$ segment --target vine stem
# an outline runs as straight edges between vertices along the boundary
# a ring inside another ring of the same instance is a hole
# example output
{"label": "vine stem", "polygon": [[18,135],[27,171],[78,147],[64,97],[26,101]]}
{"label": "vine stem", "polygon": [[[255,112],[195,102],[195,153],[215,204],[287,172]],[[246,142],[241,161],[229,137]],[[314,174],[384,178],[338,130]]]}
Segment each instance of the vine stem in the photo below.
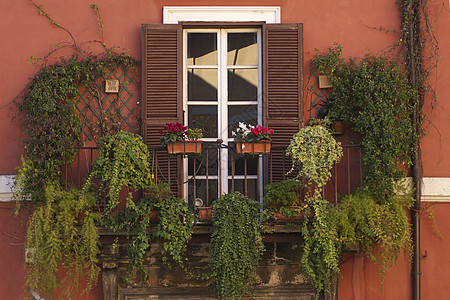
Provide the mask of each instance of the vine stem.
{"label": "vine stem", "polygon": [[75,39],[72,34],[68,29],[61,25],[57,23],[42,9],[42,5],[40,5],[36,4],[33,0],[30,0],[30,3],[36,7],[39,10],[40,14],[44,16],[48,19],[49,19],[52,24],[57,27],[67,32],[71,38],[73,42],[73,46],[78,50],[85,60],[86,58],[86,57],[84,53],[79,47]]}

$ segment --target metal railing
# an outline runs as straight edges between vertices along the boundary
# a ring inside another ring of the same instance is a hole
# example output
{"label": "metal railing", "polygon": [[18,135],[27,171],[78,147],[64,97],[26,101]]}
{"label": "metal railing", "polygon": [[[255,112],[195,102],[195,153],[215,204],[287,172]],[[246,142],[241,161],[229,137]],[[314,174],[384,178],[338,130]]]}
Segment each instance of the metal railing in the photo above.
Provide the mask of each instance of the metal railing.
{"label": "metal railing", "polygon": [[[229,146],[221,143],[207,143],[200,155],[168,155],[165,147],[158,147],[150,148],[151,164],[151,170],[155,182],[168,182],[179,197],[184,197],[193,206],[196,199],[200,198],[204,199],[204,206],[210,206],[213,200],[217,198],[222,188],[223,179],[217,169],[221,169],[225,161],[228,165],[228,192],[240,191],[245,195],[261,199],[263,186],[271,182],[283,180],[290,177],[286,175],[292,166],[289,157],[278,155],[275,160],[273,152],[284,153],[286,148],[272,146],[272,152],[267,155],[241,155],[236,152],[234,145]],[[330,201],[337,203],[342,195],[349,194],[362,186],[363,174],[361,166],[361,148],[357,145],[343,145],[344,152],[341,161],[334,166],[332,172],[332,178],[324,188],[323,196]],[[98,149],[94,147],[77,147],[78,152],[73,163],[65,167],[63,171],[63,179],[66,184],[81,188],[91,171],[98,154]],[[274,177],[274,167],[279,171],[278,177]],[[228,160],[223,160],[222,155],[228,155]],[[183,172],[184,176],[177,176]],[[188,163],[188,167],[183,166]]]}

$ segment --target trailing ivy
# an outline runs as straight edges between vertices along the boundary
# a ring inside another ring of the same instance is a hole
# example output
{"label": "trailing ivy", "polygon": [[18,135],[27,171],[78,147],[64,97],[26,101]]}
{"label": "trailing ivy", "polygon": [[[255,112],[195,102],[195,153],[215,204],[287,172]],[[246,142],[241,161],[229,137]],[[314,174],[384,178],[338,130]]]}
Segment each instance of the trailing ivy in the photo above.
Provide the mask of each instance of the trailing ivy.
{"label": "trailing ivy", "polygon": [[98,156],[94,164],[94,168],[87,181],[83,189],[88,190],[92,187],[96,179],[100,180],[98,188],[96,191],[100,197],[104,197],[107,199],[106,214],[116,210],[119,203],[119,194],[125,188],[129,191],[126,200],[126,206],[134,206],[132,191],[143,190],[153,184],[151,177],[150,168],[149,152],[141,137],[132,133],[122,131],[114,135],[107,135],[99,140]]}
{"label": "trailing ivy", "polygon": [[410,260],[412,254],[411,227],[408,217],[405,212],[404,208],[411,208],[414,202],[411,192],[406,192],[401,186],[397,186],[402,192],[387,198],[383,204],[378,203],[374,195],[362,190],[343,198],[340,205],[336,209],[336,216],[339,221],[340,238],[345,245],[359,245],[370,260],[379,266],[380,280],[383,285],[385,272],[388,268],[393,267],[399,256],[403,252],[404,256]]}
{"label": "trailing ivy", "polygon": [[322,291],[329,293],[332,277],[339,273],[338,265],[343,245],[340,241],[338,219],[333,213],[333,207],[327,200],[322,197],[324,187],[331,177],[331,169],[341,159],[343,152],[341,145],[334,139],[330,130],[319,122],[317,125],[304,127],[294,135],[286,151],[287,155],[292,156],[293,166],[291,172],[296,164],[299,168],[298,177],[303,177],[306,182],[307,191],[305,198],[307,205],[303,214],[310,217],[305,218],[302,227],[302,233],[304,240],[304,247],[301,260],[303,270],[309,278],[316,290],[316,299]]}
{"label": "trailing ivy", "polygon": [[[152,241],[156,241],[160,244],[163,263],[170,268],[173,262],[177,266],[182,268],[189,273],[186,256],[187,245],[193,235],[194,216],[188,205],[183,199],[174,197],[170,189],[170,186],[166,184],[160,184],[147,187],[146,193],[149,195],[141,199],[132,207],[127,207],[119,213],[118,217],[114,218],[110,218],[107,222],[107,226],[114,229],[115,231],[125,229],[130,241],[127,245],[127,252],[130,260],[127,266],[127,278],[130,279],[134,271],[139,271],[142,284],[146,282],[148,274],[143,264],[146,251],[150,248]],[[156,216],[152,216],[151,212],[157,212]]]}
{"label": "trailing ivy", "polygon": [[211,237],[212,248],[210,258],[210,263],[215,281],[215,286],[217,294],[219,298],[241,298],[251,292],[251,287],[258,279],[256,272],[256,268],[264,250],[264,247],[259,229],[260,223],[258,219],[259,211],[259,204],[254,200],[237,192],[224,195],[213,202],[213,233]]}
{"label": "trailing ivy", "polygon": [[[91,211],[96,202],[93,194],[87,193],[82,194],[79,190],[73,189],[65,190],[50,183],[45,186],[45,204],[36,207],[30,219],[27,236],[26,248],[32,250],[32,260],[28,267],[27,276],[27,285],[35,289],[47,298],[52,298],[52,291],[62,286],[58,275],[61,265],[67,274],[63,283],[64,289],[63,296],[68,299],[77,291],[81,289],[90,289],[97,281],[99,269],[97,265],[99,250],[98,237],[96,223],[99,215]],[[82,224],[81,229],[76,226]]]}

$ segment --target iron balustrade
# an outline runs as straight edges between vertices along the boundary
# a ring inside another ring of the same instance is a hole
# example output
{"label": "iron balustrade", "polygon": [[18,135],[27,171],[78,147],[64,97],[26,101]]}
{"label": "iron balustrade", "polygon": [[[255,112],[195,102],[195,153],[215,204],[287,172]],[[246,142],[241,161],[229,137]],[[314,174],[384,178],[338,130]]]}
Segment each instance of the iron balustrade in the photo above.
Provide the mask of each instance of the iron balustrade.
{"label": "iron balustrade", "polygon": [[[210,172],[216,168],[220,169],[222,165],[221,155],[224,155],[224,150],[228,151],[229,157],[228,165],[229,171],[229,187],[228,192],[240,191],[245,195],[251,195],[261,200],[261,186],[269,183],[294,177],[286,175],[292,166],[289,157],[283,155],[282,164],[275,165],[273,159],[273,153],[285,153],[286,147],[272,146],[272,152],[268,155],[242,155],[237,153],[233,145],[229,146],[221,143],[207,143],[200,155],[167,155],[166,147],[149,147],[151,160],[151,171],[155,182],[167,182],[173,187],[178,196],[183,197],[193,206],[193,201],[199,197],[200,192],[205,199],[204,206],[210,206],[213,200],[219,196],[218,192],[214,195],[216,191],[222,190],[220,172]],[[330,201],[337,203],[340,197],[354,191],[363,185],[363,173],[361,165],[362,150],[359,145],[343,145],[343,156],[340,162],[333,167],[331,179],[324,188],[323,196]],[[98,147],[75,147],[78,151],[72,164],[63,168],[63,180],[67,186],[73,186],[81,188],[94,166],[98,153]],[[176,173],[173,169],[173,160],[177,161],[180,157],[188,159],[182,161],[193,165],[188,170],[188,174],[182,181],[176,180]],[[274,178],[274,167],[280,170],[283,176],[279,178]],[[249,191],[249,181],[253,181],[252,189],[256,187],[256,191]],[[256,167],[256,171],[249,175],[249,170]],[[236,168],[243,171],[243,174],[236,174]],[[199,185],[199,181],[205,181],[204,187]],[[259,172],[262,164],[264,172]],[[237,184],[238,180],[243,182]],[[186,197],[186,193],[191,197]]]}

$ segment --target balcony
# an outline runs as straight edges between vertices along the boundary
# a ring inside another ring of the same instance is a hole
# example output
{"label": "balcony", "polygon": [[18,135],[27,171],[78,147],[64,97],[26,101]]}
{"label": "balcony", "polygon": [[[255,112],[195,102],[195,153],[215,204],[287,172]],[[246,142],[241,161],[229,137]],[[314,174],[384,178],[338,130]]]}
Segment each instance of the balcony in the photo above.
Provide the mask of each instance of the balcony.
{"label": "balcony", "polygon": [[[165,147],[157,147],[149,148],[151,155],[152,176],[156,182],[168,182],[175,194],[187,200],[191,208],[194,209],[199,206],[210,207],[213,201],[218,198],[220,190],[224,193],[238,191],[252,198],[262,201],[263,193],[263,187],[269,183],[294,178],[297,172],[288,173],[292,166],[289,157],[284,155],[286,147],[273,146],[270,155],[243,155],[237,153],[234,144],[228,146],[221,143],[205,143],[200,155],[168,155]],[[324,188],[323,197],[333,203],[338,203],[341,196],[349,194],[362,186],[361,149],[358,145],[343,145],[343,158],[332,168],[332,178]],[[63,179],[66,185],[81,188],[85,180],[92,170],[99,150],[95,147],[78,147],[78,152],[73,163],[63,169]],[[228,175],[226,180],[217,170],[223,169],[225,163]],[[105,202],[99,204],[99,209],[105,206]],[[229,159],[222,160],[226,153]]]}

